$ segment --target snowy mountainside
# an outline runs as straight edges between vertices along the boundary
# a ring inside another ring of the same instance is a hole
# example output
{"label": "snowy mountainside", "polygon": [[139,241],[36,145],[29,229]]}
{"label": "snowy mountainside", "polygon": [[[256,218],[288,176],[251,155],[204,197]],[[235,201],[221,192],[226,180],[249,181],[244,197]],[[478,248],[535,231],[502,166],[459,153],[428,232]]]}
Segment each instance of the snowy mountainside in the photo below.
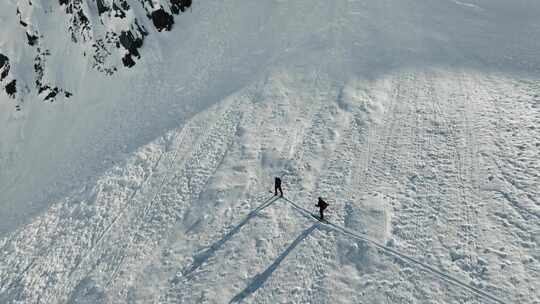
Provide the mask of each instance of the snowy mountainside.
{"label": "snowy mountainside", "polygon": [[[141,148],[129,158],[125,165],[112,168],[91,188],[53,204],[47,212],[1,242],[2,256],[0,299],[6,302],[55,303],[123,303],[134,301],[149,303],[269,303],[273,302],[314,303],[537,303],[540,262],[538,252],[540,207],[538,203],[538,150],[527,142],[539,143],[540,138],[535,126],[540,116],[522,116],[538,106],[538,97],[529,93],[540,89],[540,79],[510,79],[500,75],[484,75],[471,71],[434,70],[403,72],[374,81],[352,79],[343,86],[322,75],[305,75],[279,71],[262,83],[254,84],[190,119],[188,124]],[[309,215],[317,196],[325,196],[332,205],[327,215],[332,225],[321,224]],[[274,175],[283,176],[286,199],[276,199],[268,192]],[[509,139],[503,132],[519,132]],[[521,127],[505,131],[512,123]]]}
{"label": "snowy mountainside", "polygon": [[[13,106],[16,99],[0,94],[0,303],[540,303],[540,271],[540,56],[540,4],[536,1],[468,0],[391,0],[199,1],[175,19],[170,32],[151,17],[159,5],[149,1],[93,1],[27,2],[10,0],[0,6],[0,22],[22,21],[34,27],[19,27],[18,37],[1,27],[3,87],[13,79],[30,84],[41,77],[30,68],[39,42],[50,47],[42,82],[73,94],[67,102],[42,102],[45,96],[30,86],[19,112]],[[112,74],[94,65],[96,52],[87,46],[112,30],[117,40],[127,28],[145,42],[135,49],[105,43],[105,66],[118,68]],[[326,224],[312,217],[318,195],[330,202]],[[282,176],[285,198],[275,198],[271,192],[274,176]],[[35,46],[27,46],[26,28],[36,28],[40,33]],[[160,1],[166,13],[173,16],[176,2]],[[126,68],[121,58],[130,55],[136,64]],[[79,11],[98,27],[86,28]],[[148,35],[136,32],[139,25]]]}

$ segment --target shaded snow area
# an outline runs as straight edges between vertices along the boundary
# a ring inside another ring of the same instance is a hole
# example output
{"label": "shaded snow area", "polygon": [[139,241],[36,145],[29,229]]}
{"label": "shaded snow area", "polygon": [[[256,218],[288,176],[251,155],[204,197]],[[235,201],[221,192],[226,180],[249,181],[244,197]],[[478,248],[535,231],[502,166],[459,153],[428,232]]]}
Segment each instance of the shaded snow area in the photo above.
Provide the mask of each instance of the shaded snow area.
{"label": "shaded snow area", "polygon": [[[96,67],[78,42],[71,41],[65,20],[45,16],[65,14],[66,5],[49,7],[46,1],[7,1],[0,4],[0,23],[19,22],[18,6],[39,15],[39,32],[48,34],[36,41],[51,50],[43,78],[62,84],[74,96],[44,103],[43,96],[18,84],[35,83],[34,73],[25,69],[27,56],[17,50],[17,39],[29,39],[0,27],[0,227],[0,303],[540,303],[540,5],[538,1],[466,0],[392,0],[198,1],[174,19],[172,28],[157,26],[149,12],[159,11],[157,1],[129,1],[130,11],[121,6],[125,1],[67,1],[86,12],[90,25],[100,21],[113,31],[138,26],[113,20],[114,4],[147,32],[132,56],[137,64],[108,73]],[[323,223],[313,217],[319,195],[329,203]],[[132,50],[119,48],[106,59],[115,66]],[[278,175],[283,181],[284,198],[273,197],[273,180]],[[185,1],[160,1],[169,13]],[[8,94],[3,88],[16,79],[17,94]]]}

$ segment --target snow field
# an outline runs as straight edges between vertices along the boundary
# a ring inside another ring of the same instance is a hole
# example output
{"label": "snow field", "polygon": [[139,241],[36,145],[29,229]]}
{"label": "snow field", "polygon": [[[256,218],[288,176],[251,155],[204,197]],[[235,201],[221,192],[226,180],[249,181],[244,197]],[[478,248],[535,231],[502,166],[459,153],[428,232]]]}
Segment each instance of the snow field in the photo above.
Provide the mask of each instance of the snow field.
{"label": "snow field", "polygon": [[[506,302],[536,303],[539,270],[537,180],[534,141],[539,139],[534,129],[536,98],[530,88],[539,88],[537,79],[510,80],[495,74],[488,77],[469,71],[434,70],[403,72],[376,81],[353,79],[341,85],[325,75],[278,72],[234,95],[189,121],[185,126],[138,150],[124,165],[113,168],[92,187],[55,204],[46,214],[2,240],[1,300],[36,302],[97,302],[120,303],[131,301],[175,303],[209,302],[304,303],[418,302],[423,303],[488,303],[490,298],[475,294],[473,288]],[[321,225],[282,199],[273,200],[270,192],[274,175],[283,176],[285,196],[309,212],[320,194],[329,201],[328,219],[334,224],[405,255],[415,261],[399,258],[372,244],[345,233]],[[512,138],[500,135],[506,128],[520,133]],[[444,274],[457,279],[458,284],[446,281]],[[502,102],[507,98],[521,101],[510,105]]]}
{"label": "snow field", "polygon": [[[177,19],[177,31],[148,36],[135,69],[122,70],[109,78],[90,68],[80,46],[69,43],[70,35],[56,35],[65,25],[58,9],[50,14],[29,9],[47,38],[41,42],[54,54],[47,58],[47,81],[62,83],[76,94],[69,102],[44,103],[34,94],[27,94],[22,111],[12,111],[19,102],[0,93],[0,206],[0,303],[381,303],[540,303],[540,192],[540,154],[539,2],[531,0],[433,0],[358,0],[232,1],[210,0],[195,3],[193,10]],[[11,76],[34,83],[32,72],[34,53],[21,54],[24,34],[0,26],[0,47],[18,67]],[[331,203],[327,214],[332,225],[317,224],[309,215],[319,195]],[[269,200],[274,176],[282,176],[287,200]],[[0,11],[0,22],[13,22],[17,0],[9,0]],[[110,19],[104,29],[128,26]]]}

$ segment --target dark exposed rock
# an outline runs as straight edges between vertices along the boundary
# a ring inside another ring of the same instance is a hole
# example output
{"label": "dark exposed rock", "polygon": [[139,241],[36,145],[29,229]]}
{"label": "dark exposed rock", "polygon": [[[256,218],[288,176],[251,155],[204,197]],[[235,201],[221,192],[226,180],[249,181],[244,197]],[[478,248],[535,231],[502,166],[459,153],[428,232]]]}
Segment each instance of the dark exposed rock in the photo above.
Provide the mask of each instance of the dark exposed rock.
{"label": "dark exposed rock", "polygon": [[[125,18],[126,16],[126,15],[123,9],[117,6],[115,2],[113,5],[113,9],[115,13],[115,15],[113,16],[120,18]],[[129,9],[129,5],[128,7],[124,10],[128,10]]]}
{"label": "dark exposed rock", "polygon": [[168,13],[162,8],[159,9],[152,12],[151,16],[153,23],[157,30],[161,32],[161,31],[165,30],[170,31],[174,23],[174,19],[172,15]]}
{"label": "dark exposed rock", "polygon": [[[119,1],[113,1],[112,5],[112,9],[114,12],[114,17],[123,18],[127,17],[125,11],[129,10],[130,8],[129,4],[124,0],[121,0],[118,6],[117,2]],[[105,3],[104,0],[96,0],[97,7],[98,9],[98,13],[100,16],[105,13],[111,10]]]}
{"label": "dark exposed rock", "polygon": [[[91,41],[93,49],[92,55],[92,67],[109,75],[114,73],[117,69],[108,58],[114,54],[111,50],[112,47],[122,47],[129,52],[121,57],[124,66],[131,67],[135,64],[137,59],[141,56],[139,49],[142,47],[144,38],[148,33],[145,28],[139,25],[136,18],[131,25],[131,29],[127,31],[116,32],[112,29],[105,32],[105,37],[95,36],[95,32],[91,27],[96,25],[90,24],[85,12],[86,8],[84,5],[85,0],[59,0],[59,3],[64,6],[65,13],[70,16],[69,25],[69,32],[74,43],[81,41]],[[167,31],[171,30],[174,23],[174,19],[173,14],[178,14],[184,11],[192,5],[192,0],[168,0],[170,11],[166,7],[160,6],[156,7],[155,1],[149,0],[139,0],[158,31]],[[104,13],[110,17],[123,18],[127,17],[127,11],[131,9],[127,0],[114,0],[110,1],[102,0],[95,0],[97,11],[101,17]],[[100,20],[103,22],[109,22],[109,18]]]}
{"label": "dark exposed rock", "polygon": [[120,1],[120,6],[121,6],[123,10],[129,10],[130,6],[129,8],[129,5],[126,0],[120,0],[119,3]]}
{"label": "dark exposed rock", "polygon": [[124,66],[128,67],[132,67],[136,64],[135,63],[130,54],[126,54],[122,59]]}
{"label": "dark exposed rock", "polygon": [[36,77],[35,80],[35,84],[39,94],[46,92],[44,99],[45,101],[48,100],[54,101],[54,99],[58,93],[63,90],[55,86],[51,87],[49,84],[45,83],[44,74],[46,59],[50,54],[50,50],[43,50],[38,47],[37,50],[38,54],[36,56],[34,60],[34,72]]}
{"label": "dark exposed rock", "polygon": [[0,54],[0,69],[3,68],[5,64],[9,62],[9,58],[6,56],[2,54]]}
{"label": "dark exposed rock", "polygon": [[41,86],[39,87],[38,88],[38,93],[40,94],[45,91],[48,90],[50,90],[50,87],[48,86]]}
{"label": "dark exposed rock", "polygon": [[136,20],[135,19],[135,24],[137,28],[137,31],[143,36],[147,36],[148,34],[148,32],[144,26],[139,25],[138,21]]}
{"label": "dark exposed rock", "polygon": [[137,21],[135,21],[136,28],[132,28],[131,30],[127,31],[122,31],[120,35],[116,44],[117,48],[121,46],[129,52],[122,58],[123,65],[127,67],[131,67],[135,65],[135,62],[133,57],[140,58],[140,54],[138,49],[142,47],[144,38],[148,33],[144,28],[139,25]]}
{"label": "dark exposed rock", "polygon": [[192,5],[192,0],[170,0],[171,4],[171,11],[176,14],[179,14],[180,11],[183,12]]}
{"label": "dark exposed rock", "polygon": [[[60,91],[58,87],[54,87],[56,88],[50,89],[50,91],[44,99],[44,101],[50,100],[50,99],[54,99],[59,92]],[[51,100],[51,103],[53,101],[55,100]]]}
{"label": "dark exposed rock", "polygon": [[[57,0],[65,13],[69,35],[74,43],[82,43],[93,46],[91,50],[85,49],[81,53],[89,60],[92,67],[100,72],[111,75],[118,70],[118,57],[110,58],[120,53],[122,64],[130,68],[134,66],[142,54],[141,49],[148,31],[134,18],[129,20],[129,30],[122,31],[109,24],[113,18],[124,18],[137,12],[131,11],[130,0]],[[22,103],[22,96],[34,89],[44,101],[52,101],[63,95],[69,99],[73,94],[63,89],[61,84],[57,86],[45,77],[48,68],[47,59],[50,54],[49,50],[43,48],[42,40],[46,39],[35,30],[31,12],[25,12],[31,4],[30,0],[25,0],[25,4],[17,7],[18,22],[25,28],[25,33],[28,45],[33,46],[34,58],[34,84],[33,89],[28,88],[28,84],[19,79],[18,88],[16,80],[10,77],[10,62],[8,57],[0,54],[0,80],[9,96],[14,97],[18,92]],[[193,0],[166,0],[162,1],[146,0],[133,0],[139,2],[145,11],[147,17],[152,20],[153,24],[158,31],[170,31],[175,22],[174,16],[186,11],[192,4]],[[97,9],[101,22],[90,22],[89,14],[95,14]],[[114,48],[122,48],[126,50],[118,52]],[[45,8],[46,13],[54,8]],[[93,6],[87,2],[94,2]],[[101,29],[93,28],[103,26]]]}
{"label": "dark exposed rock", "polygon": [[38,40],[38,36],[36,35],[28,34],[30,33],[26,32],[26,36],[27,36],[28,43],[30,46],[34,46],[36,44]]}
{"label": "dark exposed rock", "polygon": [[116,34],[113,32],[107,32],[105,39],[97,39],[93,45],[93,52],[91,52],[93,60],[92,63],[92,67],[99,71],[104,73],[108,75],[112,75],[116,69],[114,66],[107,65],[107,59],[111,54],[107,48],[106,41],[109,41],[113,39],[118,39]]}
{"label": "dark exposed rock", "polygon": [[84,14],[82,10],[79,10],[77,13],[78,17],[80,21],[83,25],[88,25],[89,21],[87,17]]}
{"label": "dark exposed rock", "polygon": [[6,78],[9,73],[10,67],[9,62],[9,58],[2,54],[0,54],[0,81],[1,81],[5,78]]}
{"label": "dark exposed rock", "polygon": [[12,80],[11,82],[6,85],[5,90],[7,94],[11,97],[15,97],[16,91],[17,93],[16,84],[16,80]]}
{"label": "dark exposed rock", "polygon": [[[51,88],[50,86],[46,85],[38,88],[38,93],[40,94],[44,92],[45,92],[45,97],[42,99],[45,101],[49,101],[53,102],[58,94],[63,91],[63,90],[57,87],[55,87]],[[68,97],[67,94],[66,97]]]}
{"label": "dark exposed rock", "polygon": [[141,47],[143,43],[143,39],[142,36],[136,38],[131,31],[122,31],[119,38],[120,43],[125,49],[129,51],[129,53],[139,58],[140,58],[140,55],[137,49]]}
{"label": "dark exposed rock", "polygon": [[28,24],[22,20],[22,16],[19,8],[17,7],[16,13],[19,18],[19,22],[21,26],[26,27],[28,26]]}
{"label": "dark exposed rock", "polygon": [[101,15],[106,12],[108,11],[108,7],[106,7],[103,1],[105,0],[96,0],[96,2],[98,10],[98,14]]}
{"label": "dark exposed rock", "polygon": [[70,17],[68,30],[70,31],[72,41],[76,43],[80,40],[85,41],[91,41],[93,34],[88,17],[84,14],[85,0],[59,0],[60,4],[64,6],[65,11]]}

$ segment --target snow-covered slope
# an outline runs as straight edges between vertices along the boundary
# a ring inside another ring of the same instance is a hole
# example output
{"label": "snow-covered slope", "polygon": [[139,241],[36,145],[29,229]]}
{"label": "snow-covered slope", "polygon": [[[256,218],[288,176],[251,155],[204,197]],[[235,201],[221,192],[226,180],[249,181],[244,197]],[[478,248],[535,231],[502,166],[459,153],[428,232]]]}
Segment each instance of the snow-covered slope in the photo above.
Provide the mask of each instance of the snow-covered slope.
{"label": "snow-covered slope", "polygon": [[[142,69],[133,69],[137,62],[144,61],[141,47],[147,43],[160,47],[150,37],[154,35],[165,35],[166,31],[182,27],[175,24],[174,16],[186,12],[192,0],[153,1],[143,0],[62,0],[56,1],[6,0],[0,4],[0,100],[1,120],[3,124],[0,147],[0,157],[2,168],[0,175],[0,188],[3,194],[2,206],[10,214],[2,223],[0,229],[4,232],[21,223],[39,205],[55,196],[60,196],[86,178],[93,177],[111,163],[100,165],[97,159],[98,154],[112,155],[120,150],[118,146],[111,147],[112,142],[106,138],[111,128],[97,130],[96,126],[107,127],[100,119],[120,125],[110,117],[121,117],[125,121],[129,119],[126,115],[109,116],[111,108],[124,109],[129,106],[120,101],[114,105],[110,105],[112,100],[131,100],[136,94],[126,99],[126,91],[138,81],[128,78],[148,76],[148,72]],[[92,137],[99,138],[101,145],[94,142],[94,148],[79,146],[92,141]],[[42,152],[36,158],[34,152],[38,149]],[[110,108],[104,111],[103,106]]]}
{"label": "snow-covered slope", "polygon": [[[176,17],[172,30],[160,32],[150,19],[138,19],[148,32],[135,66],[119,68],[107,77],[79,53],[66,50],[81,47],[71,42],[51,47],[51,53],[65,52],[73,65],[51,63],[50,70],[71,85],[69,100],[44,103],[38,94],[28,92],[19,112],[7,94],[1,95],[1,176],[0,302],[62,303],[540,303],[540,163],[540,38],[540,4],[533,1],[396,1],[297,1],[202,1],[193,3],[192,10]],[[320,223],[311,217],[317,195],[327,199],[329,224]],[[285,199],[275,199],[270,192],[274,175],[284,178]],[[10,81],[21,62],[2,48],[9,60]],[[2,34],[2,47],[20,38]],[[47,31],[66,34],[51,21]],[[98,3],[86,1],[89,11],[98,12]],[[14,15],[0,9],[3,23]],[[65,7],[53,7],[51,14],[60,14]],[[12,1],[4,5],[13,9],[21,3]]]}

